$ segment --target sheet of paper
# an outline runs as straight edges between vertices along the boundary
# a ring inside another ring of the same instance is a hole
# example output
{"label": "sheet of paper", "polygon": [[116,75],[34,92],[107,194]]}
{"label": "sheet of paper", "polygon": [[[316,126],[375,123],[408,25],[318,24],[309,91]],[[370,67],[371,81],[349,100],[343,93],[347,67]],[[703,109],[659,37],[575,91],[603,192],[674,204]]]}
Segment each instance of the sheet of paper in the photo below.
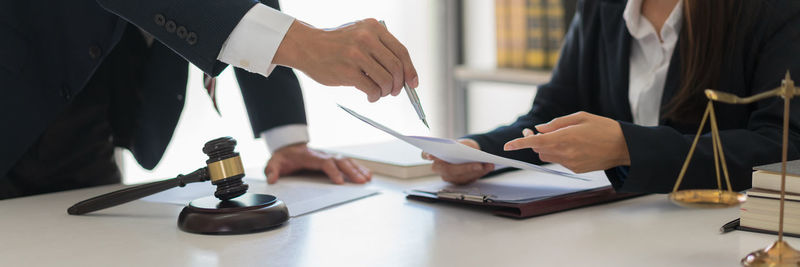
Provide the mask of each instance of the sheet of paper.
{"label": "sheet of paper", "polygon": [[[479,180],[467,185],[454,185],[446,182],[440,181],[418,187],[411,190],[435,195],[440,190],[450,192],[474,195],[485,195],[494,201],[514,203],[523,203],[555,196],[609,186],[610,183],[602,170],[579,175],[589,181],[582,181],[571,179],[548,179],[555,178],[555,174],[525,171],[513,171],[494,177]],[[557,165],[552,165],[553,168],[566,170],[567,169]]]}
{"label": "sheet of paper", "polygon": [[[296,217],[329,207],[345,203],[377,194],[378,190],[367,189],[360,185],[336,185],[318,181],[311,181],[299,179],[286,178],[275,184],[269,185],[263,180],[245,178],[244,180],[249,186],[248,193],[258,193],[274,195],[285,203],[291,217]],[[216,187],[209,182],[189,184],[182,188],[175,188],[140,199],[146,201],[179,205],[183,206],[195,199],[208,196],[213,196]]]}
{"label": "sheet of paper", "polygon": [[441,159],[454,164],[458,164],[472,162],[480,162],[493,163],[497,165],[537,171],[542,172],[559,175],[565,177],[582,180],[589,181],[589,180],[573,173],[554,170],[529,163],[502,157],[471,148],[454,140],[430,137],[414,136],[409,136],[403,135],[368,118],[346,107],[340,105],[338,106],[353,116],[370,125],[389,134]]}

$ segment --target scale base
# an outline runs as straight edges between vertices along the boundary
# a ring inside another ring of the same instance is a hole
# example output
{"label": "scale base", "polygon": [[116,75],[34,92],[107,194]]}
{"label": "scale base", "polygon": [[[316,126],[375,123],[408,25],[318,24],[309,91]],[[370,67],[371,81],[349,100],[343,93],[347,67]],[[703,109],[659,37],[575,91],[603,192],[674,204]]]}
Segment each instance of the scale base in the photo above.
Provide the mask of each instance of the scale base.
{"label": "scale base", "polygon": [[777,241],[765,249],[752,252],[742,259],[741,262],[743,266],[767,266],[771,267],[784,266],[800,266],[800,251],[797,251],[784,241]]}
{"label": "scale base", "polygon": [[227,201],[221,201],[214,197],[207,197],[194,200],[182,210],[178,218],[178,225],[180,229],[187,232],[201,234],[220,235],[241,234],[259,232],[275,228],[289,220],[288,210],[283,202],[272,195],[256,194],[245,194]]}

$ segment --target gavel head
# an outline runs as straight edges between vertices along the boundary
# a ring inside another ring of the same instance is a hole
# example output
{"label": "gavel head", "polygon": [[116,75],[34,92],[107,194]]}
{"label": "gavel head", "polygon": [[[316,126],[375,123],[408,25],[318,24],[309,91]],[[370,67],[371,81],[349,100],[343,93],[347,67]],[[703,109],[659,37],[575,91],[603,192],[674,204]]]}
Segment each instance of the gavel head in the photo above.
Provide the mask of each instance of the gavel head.
{"label": "gavel head", "polygon": [[217,188],[214,195],[219,199],[225,201],[242,195],[247,191],[248,185],[243,183],[242,179],[244,175],[243,165],[239,153],[235,152],[236,140],[230,137],[222,137],[210,141],[205,144],[203,151],[209,158],[206,162],[210,179]]}

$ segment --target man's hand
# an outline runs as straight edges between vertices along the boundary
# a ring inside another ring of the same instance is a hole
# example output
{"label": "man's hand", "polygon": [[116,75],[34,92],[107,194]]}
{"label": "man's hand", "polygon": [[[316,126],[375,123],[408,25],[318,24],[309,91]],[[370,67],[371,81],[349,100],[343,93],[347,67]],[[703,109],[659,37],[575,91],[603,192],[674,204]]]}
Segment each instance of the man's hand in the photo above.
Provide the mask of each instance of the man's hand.
{"label": "man's hand", "polygon": [[[433,170],[443,178],[443,180],[454,184],[462,185],[471,183],[482,177],[494,169],[494,164],[488,163],[477,163],[451,164],[423,151],[422,156],[424,159],[433,160],[434,162],[432,166]],[[478,143],[470,139],[462,139],[458,141],[467,146],[480,150]]]}
{"label": "man's hand", "polygon": [[578,112],[573,114],[557,118],[548,123],[537,125],[536,129],[541,133],[534,135],[531,129],[523,129],[523,137],[510,141],[505,144],[504,150],[516,150],[530,148],[537,152],[541,161],[557,163],[577,173],[609,169],[613,167],[630,165],[630,158],[626,142],[618,121],[584,112]]}
{"label": "man's hand", "polygon": [[331,30],[318,29],[297,20],[290,26],[273,59],[272,63],[291,67],[302,71],[317,82],[329,86],[354,86],[368,95],[368,101],[373,102],[390,94],[397,96],[403,87],[404,80],[412,88],[418,87],[418,76],[406,48],[375,19],[367,19],[341,26]]}
{"label": "man's hand", "polygon": [[306,144],[296,144],[284,147],[274,152],[267,164],[265,171],[268,183],[272,184],[276,182],[280,176],[287,175],[302,170],[322,170],[335,184],[342,184],[347,180],[352,182],[361,184],[370,181],[372,176],[371,172],[366,168],[354,162],[348,158],[338,157],[308,148]]}

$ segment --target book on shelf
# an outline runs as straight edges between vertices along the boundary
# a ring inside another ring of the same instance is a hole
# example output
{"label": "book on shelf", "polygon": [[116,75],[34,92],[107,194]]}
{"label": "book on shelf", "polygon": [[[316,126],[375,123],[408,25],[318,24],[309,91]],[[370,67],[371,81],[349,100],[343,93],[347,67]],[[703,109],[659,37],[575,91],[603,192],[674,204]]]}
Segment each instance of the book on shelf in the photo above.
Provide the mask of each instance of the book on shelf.
{"label": "book on shelf", "polygon": [[566,30],[573,17],[577,3],[577,0],[495,0],[497,59],[497,67],[505,68],[549,69],[556,66]]}
{"label": "book on shelf", "polygon": [[547,67],[547,58],[545,34],[545,25],[544,8],[543,0],[527,0],[527,44],[525,54],[525,68],[540,69]]}
{"label": "book on shelf", "polygon": [[349,157],[356,162],[370,169],[373,173],[390,176],[398,178],[413,178],[430,176],[435,174],[432,169],[432,162],[421,158],[421,150],[399,140],[385,142],[324,149],[321,150],[331,153]]}
{"label": "book on shelf", "polygon": [[527,40],[526,35],[527,29],[526,10],[526,0],[509,0],[509,29],[510,59],[510,67],[515,68],[525,68],[525,54],[527,46]]}
{"label": "book on shelf", "polygon": [[544,10],[547,36],[545,38],[546,42],[547,60],[546,67],[552,68],[556,66],[565,34],[565,14],[564,1],[560,0],[544,0],[545,5]]}
{"label": "book on shelf", "polygon": [[495,20],[496,26],[497,66],[502,68],[510,67],[510,45],[508,36],[509,34],[508,30],[509,18],[509,4],[510,0],[495,0]]}

